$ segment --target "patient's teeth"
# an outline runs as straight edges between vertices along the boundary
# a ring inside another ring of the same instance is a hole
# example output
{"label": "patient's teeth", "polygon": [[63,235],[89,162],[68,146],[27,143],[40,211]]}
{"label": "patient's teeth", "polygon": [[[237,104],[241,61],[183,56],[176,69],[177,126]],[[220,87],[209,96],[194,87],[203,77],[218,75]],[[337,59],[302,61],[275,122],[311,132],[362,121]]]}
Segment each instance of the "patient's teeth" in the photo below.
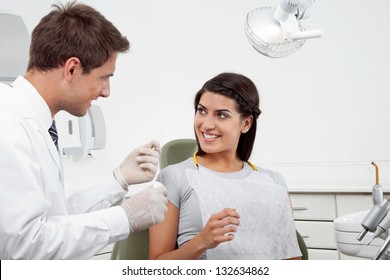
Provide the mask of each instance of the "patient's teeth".
{"label": "patient's teeth", "polygon": [[219,137],[216,135],[203,134],[205,138],[210,139],[215,139]]}

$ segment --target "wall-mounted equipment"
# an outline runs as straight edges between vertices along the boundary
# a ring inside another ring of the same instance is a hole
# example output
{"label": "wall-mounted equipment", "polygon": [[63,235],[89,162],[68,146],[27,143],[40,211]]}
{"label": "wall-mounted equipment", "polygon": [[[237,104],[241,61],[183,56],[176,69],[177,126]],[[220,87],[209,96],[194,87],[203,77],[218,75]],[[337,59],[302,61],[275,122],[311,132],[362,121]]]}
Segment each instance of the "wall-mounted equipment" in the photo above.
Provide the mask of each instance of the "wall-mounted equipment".
{"label": "wall-mounted equipment", "polygon": [[63,154],[67,156],[72,156],[75,160],[97,155],[105,148],[106,132],[105,123],[103,113],[100,107],[96,105],[92,105],[85,116],[81,117],[76,117],[64,111],[60,111],[55,117],[61,146],[63,150]]}
{"label": "wall-mounted equipment", "polygon": [[295,52],[303,46],[307,39],[314,38],[318,38],[322,36],[322,30],[305,30],[299,20],[309,17],[309,12],[315,0],[281,0],[277,8],[269,7],[260,7],[248,13],[246,20],[245,29],[247,37],[250,43],[257,51],[266,56],[274,58],[279,58],[287,56]]}
{"label": "wall-mounted equipment", "polygon": [[11,14],[6,12],[0,11],[0,77],[0,82],[10,84],[15,80],[17,76],[22,75],[26,72],[28,62],[28,58],[30,42],[30,38],[26,27],[21,17],[17,15]]}

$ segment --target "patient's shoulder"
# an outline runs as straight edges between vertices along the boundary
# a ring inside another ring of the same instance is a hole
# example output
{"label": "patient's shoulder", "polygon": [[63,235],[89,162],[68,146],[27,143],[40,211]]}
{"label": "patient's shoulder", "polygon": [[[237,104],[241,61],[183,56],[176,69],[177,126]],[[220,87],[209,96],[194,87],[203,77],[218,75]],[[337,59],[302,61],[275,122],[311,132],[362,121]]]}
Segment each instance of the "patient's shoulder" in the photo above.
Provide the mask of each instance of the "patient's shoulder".
{"label": "patient's shoulder", "polygon": [[269,169],[263,168],[259,168],[259,171],[269,176],[276,184],[281,185],[287,188],[287,185],[283,176],[279,173],[275,171]]}
{"label": "patient's shoulder", "polygon": [[181,185],[186,182],[186,170],[190,169],[194,169],[196,168],[193,162],[192,158],[188,159],[176,164],[169,165],[164,168],[159,172],[158,177],[158,178],[166,183],[173,185]]}
{"label": "patient's shoulder", "polygon": [[159,172],[161,172],[165,174],[172,174],[181,173],[185,170],[189,168],[196,168],[193,162],[192,158],[190,158],[178,163],[169,165],[164,168]]}

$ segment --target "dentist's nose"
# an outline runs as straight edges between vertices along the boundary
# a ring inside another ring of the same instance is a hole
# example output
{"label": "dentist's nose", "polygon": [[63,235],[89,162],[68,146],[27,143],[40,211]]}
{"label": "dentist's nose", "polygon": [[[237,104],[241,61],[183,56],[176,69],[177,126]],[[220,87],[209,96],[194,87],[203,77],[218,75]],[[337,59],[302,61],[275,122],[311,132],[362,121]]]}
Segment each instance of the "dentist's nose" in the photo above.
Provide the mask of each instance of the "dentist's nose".
{"label": "dentist's nose", "polygon": [[103,87],[101,91],[101,96],[105,98],[109,97],[110,93],[110,84],[108,80],[105,85]]}

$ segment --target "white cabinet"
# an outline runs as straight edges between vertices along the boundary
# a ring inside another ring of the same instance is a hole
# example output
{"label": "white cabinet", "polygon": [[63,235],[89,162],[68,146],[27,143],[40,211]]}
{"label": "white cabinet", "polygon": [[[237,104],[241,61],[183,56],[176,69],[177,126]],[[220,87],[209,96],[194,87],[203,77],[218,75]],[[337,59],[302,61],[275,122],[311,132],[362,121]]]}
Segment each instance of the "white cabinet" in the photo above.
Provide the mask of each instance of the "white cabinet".
{"label": "white cabinet", "polygon": [[304,239],[306,244],[308,248],[319,249],[337,249],[336,244],[333,236],[334,234],[333,226],[332,222],[316,221],[306,221],[296,220],[296,227],[299,232]]}
{"label": "white cabinet", "polygon": [[331,194],[311,194],[304,193],[300,194],[290,194],[290,198],[292,203],[294,212],[294,216],[296,220],[307,220],[332,221],[336,216],[336,211],[335,204],[336,202],[335,195]]}
{"label": "white cabinet", "polygon": [[339,255],[337,249],[334,238],[333,227],[333,220],[337,217],[336,194],[295,193],[290,193],[290,197],[292,205],[296,227],[304,240],[308,249],[309,259],[328,259],[330,260],[339,259]]}
{"label": "white cabinet", "polygon": [[339,252],[336,250],[329,250],[311,249],[309,248],[308,250],[309,260],[338,260],[339,258]]}
{"label": "white cabinet", "polygon": [[337,216],[344,216],[344,215],[352,213],[371,209],[373,206],[372,195],[370,194],[339,194],[336,196],[337,210]]}
{"label": "white cabinet", "polygon": [[[292,205],[296,227],[304,239],[308,249],[309,259],[318,260],[353,259],[357,259],[338,252],[334,236],[333,219],[350,213],[368,210],[373,206],[371,193],[328,192],[290,192],[290,197]],[[390,193],[385,193],[386,198]]]}

